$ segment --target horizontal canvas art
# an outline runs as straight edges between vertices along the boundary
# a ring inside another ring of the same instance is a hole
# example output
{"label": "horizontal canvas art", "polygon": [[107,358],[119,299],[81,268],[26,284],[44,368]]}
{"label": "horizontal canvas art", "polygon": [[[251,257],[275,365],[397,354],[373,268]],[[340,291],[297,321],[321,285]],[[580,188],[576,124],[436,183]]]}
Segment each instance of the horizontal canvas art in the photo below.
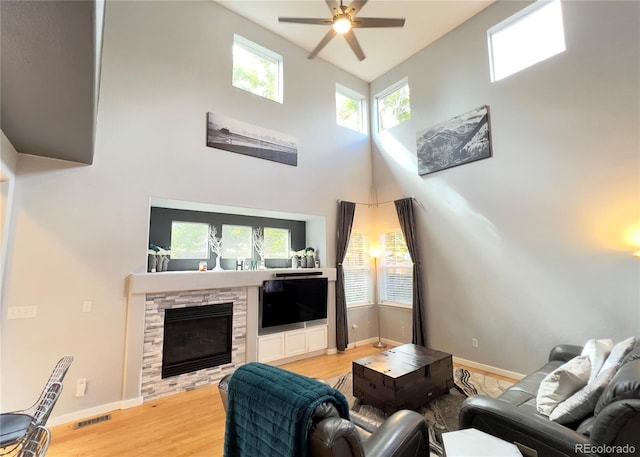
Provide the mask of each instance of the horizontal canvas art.
{"label": "horizontal canvas art", "polygon": [[491,157],[491,150],[489,116],[488,106],[483,106],[417,133],[417,147],[418,169],[419,175],[423,175],[475,161]]}
{"label": "horizontal canvas art", "polygon": [[209,112],[207,116],[207,146],[228,151],[290,165],[297,166],[297,142],[295,138],[282,133],[252,125],[247,123]]}

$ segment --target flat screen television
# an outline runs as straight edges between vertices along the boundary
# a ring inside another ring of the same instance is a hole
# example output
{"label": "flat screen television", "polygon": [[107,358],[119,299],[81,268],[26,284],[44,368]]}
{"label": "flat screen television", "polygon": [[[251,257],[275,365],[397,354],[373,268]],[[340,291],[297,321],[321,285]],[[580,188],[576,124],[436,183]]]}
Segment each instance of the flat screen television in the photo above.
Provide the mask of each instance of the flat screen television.
{"label": "flat screen television", "polygon": [[297,279],[279,279],[263,281],[261,292],[261,327],[265,328],[327,318],[327,304],[328,278],[299,278]]}

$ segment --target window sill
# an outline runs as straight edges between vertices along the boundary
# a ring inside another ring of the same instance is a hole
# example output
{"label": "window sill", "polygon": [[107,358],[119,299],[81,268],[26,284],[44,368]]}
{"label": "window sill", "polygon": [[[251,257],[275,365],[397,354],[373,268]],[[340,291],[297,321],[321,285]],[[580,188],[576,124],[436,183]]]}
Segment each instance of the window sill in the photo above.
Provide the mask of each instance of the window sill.
{"label": "window sill", "polygon": [[380,305],[384,307],[395,308],[399,308],[408,310],[412,310],[414,306],[410,305],[397,303],[391,302],[381,302]]}

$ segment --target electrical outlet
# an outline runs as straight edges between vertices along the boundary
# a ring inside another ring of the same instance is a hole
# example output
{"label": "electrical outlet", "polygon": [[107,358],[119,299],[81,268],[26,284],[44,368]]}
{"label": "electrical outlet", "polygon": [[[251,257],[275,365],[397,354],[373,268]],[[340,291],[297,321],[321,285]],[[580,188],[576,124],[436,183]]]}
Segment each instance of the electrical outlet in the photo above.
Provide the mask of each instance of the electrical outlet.
{"label": "electrical outlet", "polygon": [[472,347],[477,348],[478,346],[478,339],[476,338],[472,338]]}
{"label": "electrical outlet", "polygon": [[85,395],[86,391],[87,383],[87,379],[85,378],[80,378],[77,380],[76,387],[76,392],[75,396],[78,397],[82,397]]}
{"label": "electrical outlet", "polygon": [[84,301],[82,305],[82,310],[84,313],[88,313],[92,312],[92,301]]}

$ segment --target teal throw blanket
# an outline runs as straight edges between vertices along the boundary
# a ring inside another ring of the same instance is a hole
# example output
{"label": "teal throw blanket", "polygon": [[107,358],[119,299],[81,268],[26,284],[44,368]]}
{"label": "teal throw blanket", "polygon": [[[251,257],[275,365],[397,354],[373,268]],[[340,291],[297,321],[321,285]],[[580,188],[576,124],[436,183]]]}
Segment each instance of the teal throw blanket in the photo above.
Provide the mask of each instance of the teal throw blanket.
{"label": "teal throw blanket", "polygon": [[343,394],[323,383],[282,369],[259,363],[250,363],[240,367],[232,376],[229,383],[228,405],[224,452],[224,457],[304,457],[307,452],[307,437],[311,423],[312,415],[318,405],[329,401],[335,405],[341,417],[349,419],[349,405]]}

